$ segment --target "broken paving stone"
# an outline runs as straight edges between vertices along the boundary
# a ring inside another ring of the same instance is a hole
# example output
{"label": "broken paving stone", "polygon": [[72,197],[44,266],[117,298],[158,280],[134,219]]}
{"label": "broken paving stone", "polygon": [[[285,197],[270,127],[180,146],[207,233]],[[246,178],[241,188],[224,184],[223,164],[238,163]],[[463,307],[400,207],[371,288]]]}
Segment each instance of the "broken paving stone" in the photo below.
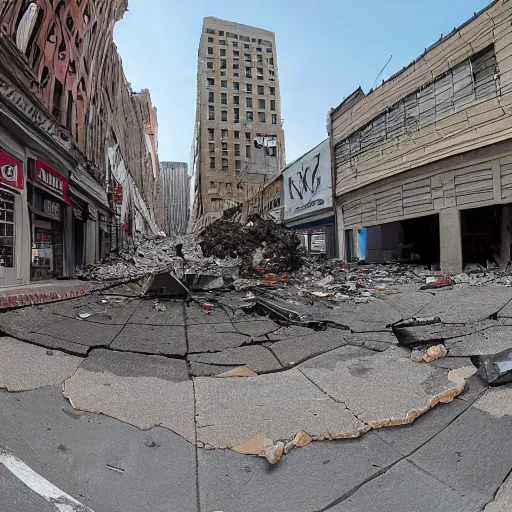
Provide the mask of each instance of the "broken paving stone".
{"label": "broken paving stone", "polygon": [[494,355],[480,356],[475,356],[470,359],[478,370],[479,375],[482,378],[492,386],[496,386],[512,382],[512,349]]}
{"label": "broken paving stone", "polygon": [[313,439],[310,435],[303,431],[300,431],[291,442],[287,443],[284,450],[284,453],[287,454],[296,447],[303,447],[311,443]]}
{"label": "broken paving stone", "polygon": [[218,375],[216,376],[224,378],[228,377],[254,377],[258,374],[246,366],[242,366],[228,371]]}
{"label": "broken paving stone", "polygon": [[275,465],[281,458],[284,452],[285,446],[283,442],[278,442],[274,444],[272,440],[266,439],[265,438],[263,452],[259,455],[266,458],[270,464]]}

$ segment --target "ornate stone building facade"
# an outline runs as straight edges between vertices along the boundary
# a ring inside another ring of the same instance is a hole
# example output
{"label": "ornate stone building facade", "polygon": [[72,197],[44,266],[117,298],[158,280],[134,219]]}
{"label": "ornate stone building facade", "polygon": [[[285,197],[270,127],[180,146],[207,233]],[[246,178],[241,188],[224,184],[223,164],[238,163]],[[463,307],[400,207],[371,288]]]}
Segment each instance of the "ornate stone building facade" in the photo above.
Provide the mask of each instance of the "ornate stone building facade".
{"label": "ornate stone building facade", "polygon": [[[158,233],[162,218],[162,207],[157,149],[157,130],[156,113],[147,90],[135,95],[131,90],[123,71],[121,59],[113,42],[113,28],[127,9],[127,0],[0,0],[0,51],[4,57],[0,64],[0,211],[3,203],[7,208],[0,212],[0,284],[25,284],[32,280],[74,275],[75,266],[97,261],[133,238],[136,233]],[[10,236],[11,228],[1,220],[12,219],[14,235]]]}

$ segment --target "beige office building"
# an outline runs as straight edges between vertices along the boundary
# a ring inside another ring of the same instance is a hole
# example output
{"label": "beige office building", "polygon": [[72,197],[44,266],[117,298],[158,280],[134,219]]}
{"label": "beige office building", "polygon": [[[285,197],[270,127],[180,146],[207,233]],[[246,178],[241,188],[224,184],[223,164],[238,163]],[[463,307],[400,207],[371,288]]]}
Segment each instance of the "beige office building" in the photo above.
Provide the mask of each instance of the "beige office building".
{"label": "beige office building", "polygon": [[285,163],[285,148],[281,114],[280,95],[275,36],[272,32],[212,17],[205,17],[203,26],[198,55],[196,122],[192,154],[192,193],[191,231],[199,230],[221,216],[223,210],[236,206],[256,194],[271,176],[281,170]]}

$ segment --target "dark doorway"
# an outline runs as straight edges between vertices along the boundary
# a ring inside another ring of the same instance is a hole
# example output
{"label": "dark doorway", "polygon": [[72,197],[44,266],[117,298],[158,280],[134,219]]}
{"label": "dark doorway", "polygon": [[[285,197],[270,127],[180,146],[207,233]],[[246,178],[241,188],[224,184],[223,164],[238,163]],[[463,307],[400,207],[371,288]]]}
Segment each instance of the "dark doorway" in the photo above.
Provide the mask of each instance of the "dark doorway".
{"label": "dark doorway", "polygon": [[85,244],[85,228],[84,230],[85,223],[74,216],[74,247],[75,249],[74,254],[75,262],[75,266],[79,267],[83,266],[84,262],[85,250],[84,252]]}

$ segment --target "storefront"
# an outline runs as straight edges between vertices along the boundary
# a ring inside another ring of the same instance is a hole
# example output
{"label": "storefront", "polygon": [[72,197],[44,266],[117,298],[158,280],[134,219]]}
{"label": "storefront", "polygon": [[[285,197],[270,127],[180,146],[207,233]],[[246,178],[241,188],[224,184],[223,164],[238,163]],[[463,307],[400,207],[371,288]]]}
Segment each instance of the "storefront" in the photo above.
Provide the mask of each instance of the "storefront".
{"label": "storefront", "polygon": [[64,227],[66,211],[71,205],[68,193],[68,179],[61,173],[42,160],[38,159],[31,162],[33,169],[29,192],[30,209],[32,214],[31,231],[32,248],[31,255],[31,280],[36,281],[60,278],[66,276],[65,245],[71,241],[66,240]]}
{"label": "storefront", "polygon": [[0,148],[0,286],[10,286],[24,283],[23,270],[23,225],[26,209],[24,190],[24,182],[23,163],[9,153]]}

